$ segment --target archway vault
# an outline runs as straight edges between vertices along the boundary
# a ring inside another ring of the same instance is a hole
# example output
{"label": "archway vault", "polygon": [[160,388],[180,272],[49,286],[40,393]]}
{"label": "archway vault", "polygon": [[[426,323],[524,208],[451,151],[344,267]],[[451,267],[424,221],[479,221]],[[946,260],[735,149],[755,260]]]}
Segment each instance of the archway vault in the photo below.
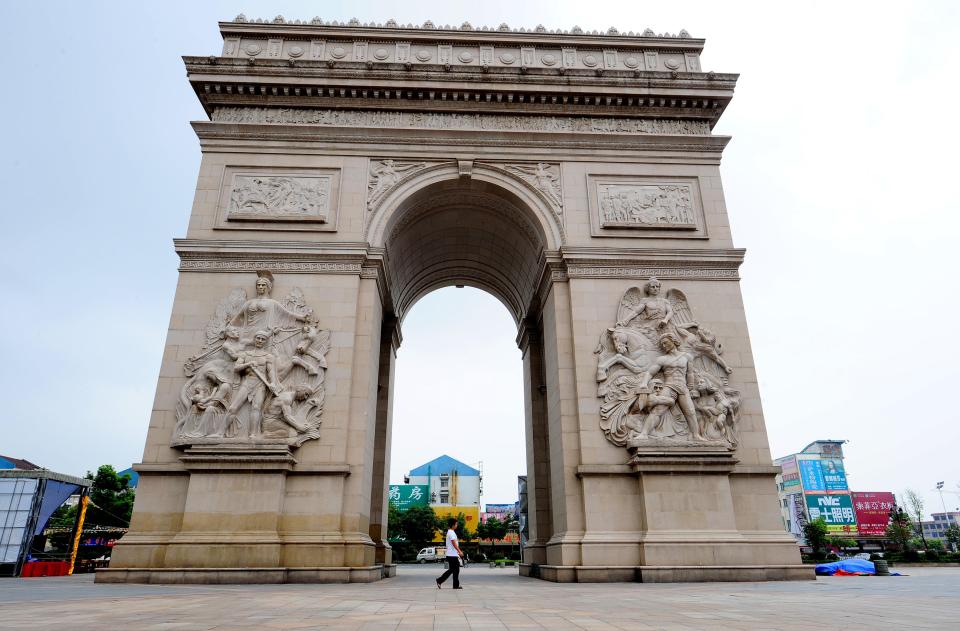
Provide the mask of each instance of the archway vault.
{"label": "archway vault", "polygon": [[562,230],[548,204],[522,184],[492,167],[474,168],[470,177],[463,177],[455,164],[441,164],[417,174],[386,198],[370,224],[368,233],[372,244],[384,247],[387,253],[387,271],[397,317],[401,320],[417,300],[436,288],[453,285],[467,285],[488,291],[504,304],[518,324],[528,315],[543,265],[543,253],[559,246],[563,237]]}

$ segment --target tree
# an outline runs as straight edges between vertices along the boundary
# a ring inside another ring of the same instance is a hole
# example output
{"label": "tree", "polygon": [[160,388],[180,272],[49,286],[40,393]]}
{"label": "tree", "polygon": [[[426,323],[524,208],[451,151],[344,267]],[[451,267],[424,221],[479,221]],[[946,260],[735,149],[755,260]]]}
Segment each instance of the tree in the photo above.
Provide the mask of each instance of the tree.
{"label": "tree", "polygon": [[502,540],[506,535],[508,531],[508,526],[507,522],[501,520],[491,515],[486,522],[478,525],[477,532],[477,536],[482,539],[487,539],[492,541]]}
{"label": "tree", "polygon": [[945,532],[945,537],[956,552],[960,548],[960,527],[956,524],[951,524]]}
{"label": "tree", "polygon": [[857,540],[848,537],[838,536],[830,536],[828,539],[828,545],[835,547],[842,550],[843,549],[857,546]]}
{"label": "tree", "polygon": [[129,475],[119,476],[111,465],[103,465],[98,468],[96,476],[88,472],[86,478],[94,480],[90,492],[90,505],[87,511],[85,523],[91,526],[104,526],[125,527],[129,526],[132,514],[135,495],[135,491],[129,484],[131,479]]}
{"label": "tree", "polygon": [[457,516],[458,523],[456,529],[459,539],[465,542],[468,542],[476,538],[476,533],[468,528],[465,514],[461,511]]}
{"label": "tree", "polygon": [[492,516],[485,521],[477,525],[477,537],[481,539],[489,540],[492,548],[495,541],[503,539],[508,532],[508,522],[502,521],[496,517]]}
{"label": "tree", "polygon": [[403,538],[421,548],[433,541],[437,528],[437,518],[432,508],[428,506],[423,507],[414,506],[399,514],[399,530],[402,534]]}
{"label": "tree", "polygon": [[825,549],[828,542],[828,528],[825,519],[821,517],[807,523],[803,528],[803,533],[808,545],[813,549],[814,554],[820,553]]}
{"label": "tree", "polygon": [[908,511],[915,520],[915,528],[921,539],[922,544],[925,550],[929,548],[923,531],[922,523],[924,511],[924,502],[921,496],[915,491],[909,488],[904,491],[904,496]]}
{"label": "tree", "polygon": [[890,511],[890,521],[887,526],[886,533],[887,538],[902,551],[908,551],[913,534],[913,529],[908,516],[901,507],[897,507]]}
{"label": "tree", "polygon": [[388,502],[388,520],[387,524],[388,528],[388,533],[387,535],[388,541],[396,541],[402,539],[404,535],[402,528],[402,514],[392,502]]}
{"label": "tree", "polygon": [[[88,471],[85,478],[94,481],[89,490],[89,501],[83,526],[85,531],[98,527],[118,530],[117,535],[129,526],[136,490],[130,486],[130,475],[119,476],[111,465],[101,465],[95,474]],[[61,506],[52,515],[46,527],[61,530],[50,535],[49,542],[53,548],[62,552],[69,550],[72,541],[70,533],[76,523],[78,507]],[[83,545],[79,551],[79,558],[94,558],[110,553],[110,547],[95,545]]]}
{"label": "tree", "polygon": [[[89,503],[84,522],[84,528],[99,526],[125,528],[129,526],[135,497],[135,489],[129,485],[131,479],[128,473],[120,477],[111,465],[103,465],[98,468],[96,475],[88,471],[85,478],[94,482],[89,491]],[[53,514],[48,524],[49,528],[73,528],[76,521],[77,507],[60,506]]]}
{"label": "tree", "polygon": [[[459,540],[463,542],[468,542],[476,537],[476,533],[467,527],[466,518],[465,513],[461,512],[456,516],[457,522],[455,529]],[[448,527],[447,524],[450,515],[435,517],[436,530],[445,533]]]}

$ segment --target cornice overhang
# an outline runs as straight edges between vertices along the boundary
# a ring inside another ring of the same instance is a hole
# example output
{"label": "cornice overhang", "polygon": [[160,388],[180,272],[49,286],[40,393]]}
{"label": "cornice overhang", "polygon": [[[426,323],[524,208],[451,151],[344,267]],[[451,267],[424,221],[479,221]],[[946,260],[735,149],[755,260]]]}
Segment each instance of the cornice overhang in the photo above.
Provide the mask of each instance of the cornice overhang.
{"label": "cornice overhang", "polygon": [[514,114],[547,114],[557,116],[612,116],[696,119],[715,124],[732,98],[738,75],[713,73],[606,70],[599,77],[596,71],[551,69],[456,67],[419,65],[412,69],[396,63],[325,62],[310,60],[249,60],[215,57],[183,57],[193,89],[209,116],[216,107],[296,107],[489,113]]}

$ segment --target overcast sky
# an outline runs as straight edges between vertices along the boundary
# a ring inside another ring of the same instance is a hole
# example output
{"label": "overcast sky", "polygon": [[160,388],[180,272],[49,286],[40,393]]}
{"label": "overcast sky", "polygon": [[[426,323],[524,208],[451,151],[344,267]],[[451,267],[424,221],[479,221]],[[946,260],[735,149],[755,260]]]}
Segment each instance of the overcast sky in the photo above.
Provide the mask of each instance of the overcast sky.
{"label": "overcast sky", "polygon": [[[706,40],[703,69],[741,73],[736,96],[714,132],[734,136],[724,155],[722,173],[735,244],[748,250],[742,284],[773,455],[791,454],[818,438],[844,439],[849,481],[854,490],[919,490],[931,510],[942,510],[934,483],[945,480],[947,509],[960,506],[960,414],[952,403],[956,391],[958,286],[957,121],[960,21],[954,3],[817,3],[463,2],[355,2],[0,3],[0,27],[8,52],[4,97],[0,253],[4,274],[0,382],[4,399],[0,452],[75,475],[107,462],[123,468],[141,457],[175,285],[177,262],[170,239],[185,234],[201,153],[188,121],[204,117],[184,74],[180,55],[219,54],[221,45],[216,23],[242,11],[251,17],[323,18],[342,20],[493,24],[555,28],[687,31]],[[511,318],[496,299],[473,290],[447,289],[427,296],[407,316],[398,364],[392,478],[443,452],[472,464],[483,461],[487,502],[513,501],[524,458],[521,371]]]}

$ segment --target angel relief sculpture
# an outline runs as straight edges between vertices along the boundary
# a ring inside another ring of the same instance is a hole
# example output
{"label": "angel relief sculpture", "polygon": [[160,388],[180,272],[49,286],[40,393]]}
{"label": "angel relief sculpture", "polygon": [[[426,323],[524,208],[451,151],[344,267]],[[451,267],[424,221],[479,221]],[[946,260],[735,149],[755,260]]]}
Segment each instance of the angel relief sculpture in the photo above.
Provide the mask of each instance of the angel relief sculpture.
{"label": "angel relief sculpture", "polygon": [[729,386],[727,379],[732,370],[722,357],[722,348],[715,335],[695,321],[683,291],[672,289],[661,296],[661,282],[651,277],[642,290],[636,287],[628,289],[621,300],[616,325],[604,331],[595,352],[598,356],[598,395],[601,399],[600,425],[607,438],[616,445],[628,447],[633,452],[668,446],[682,447],[691,445],[736,448],[739,442],[740,393]]}
{"label": "angel relief sculpture", "polygon": [[244,289],[236,288],[220,303],[205,330],[206,341],[200,352],[185,363],[186,382],[180,392],[176,410],[176,423],[173,446],[215,442],[283,443],[298,446],[308,439],[318,438],[325,393],[326,354],[330,346],[330,332],[319,327],[299,288],[294,288],[282,303],[272,298],[273,278],[269,271],[258,271],[255,297],[249,299]]}

